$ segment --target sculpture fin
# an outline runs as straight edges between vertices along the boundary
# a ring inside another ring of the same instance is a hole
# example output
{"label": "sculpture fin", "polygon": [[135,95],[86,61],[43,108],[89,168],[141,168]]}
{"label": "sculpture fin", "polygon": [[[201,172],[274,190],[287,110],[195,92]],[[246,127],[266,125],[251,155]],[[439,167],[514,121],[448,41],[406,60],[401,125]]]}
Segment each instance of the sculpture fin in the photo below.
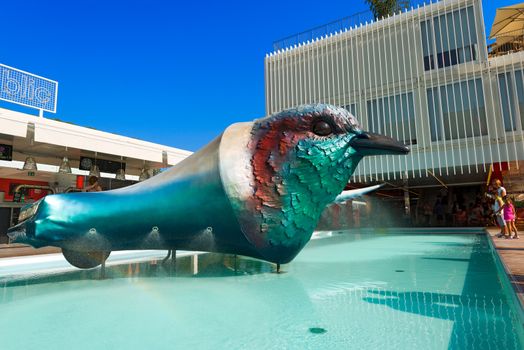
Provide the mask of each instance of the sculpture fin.
{"label": "sculpture fin", "polygon": [[358,189],[356,189],[344,191],[335,198],[334,203],[340,203],[359,197],[368,193],[376,190],[384,186],[386,184],[378,184],[380,185],[375,185]]}

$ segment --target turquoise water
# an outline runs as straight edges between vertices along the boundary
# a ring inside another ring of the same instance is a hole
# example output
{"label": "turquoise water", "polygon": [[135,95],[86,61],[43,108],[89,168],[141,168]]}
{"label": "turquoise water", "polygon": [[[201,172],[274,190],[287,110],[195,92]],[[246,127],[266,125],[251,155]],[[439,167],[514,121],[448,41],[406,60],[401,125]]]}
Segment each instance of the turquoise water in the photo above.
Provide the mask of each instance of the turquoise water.
{"label": "turquoise water", "polygon": [[275,274],[273,265],[252,259],[216,254],[179,258],[175,266],[164,265],[155,257],[132,263],[116,263],[106,268],[106,279],[100,279],[99,270],[35,274],[30,277],[0,275],[0,349],[163,349],[184,348],[207,349],[519,349],[523,348],[518,336],[522,331],[497,276],[497,271],[486,238],[480,235],[393,235],[345,233],[310,242],[293,262],[283,266],[284,273]]}

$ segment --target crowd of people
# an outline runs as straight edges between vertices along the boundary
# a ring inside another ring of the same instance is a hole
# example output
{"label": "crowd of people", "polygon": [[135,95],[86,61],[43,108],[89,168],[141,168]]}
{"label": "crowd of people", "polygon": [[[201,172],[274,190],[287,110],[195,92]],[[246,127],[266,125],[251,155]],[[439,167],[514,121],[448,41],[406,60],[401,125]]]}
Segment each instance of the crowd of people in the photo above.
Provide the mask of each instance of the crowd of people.
{"label": "crowd of people", "polygon": [[471,202],[467,205],[455,200],[448,211],[447,205],[440,196],[436,200],[433,206],[428,202],[425,202],[422,207],[423,219],[418,221],[421,226],[488,226],[491,220],[490,216],[491,210],[488,199],[476,198],[474,202]]}
{"label": "crowd of people", "polygon": [[471,193],[467,197],[464,193],[454,192],[453,199],[449,199],[446,193],[437,195],[433,202],[427,200],[422,202],[417,208],[418,212],[416,222],[418,226],[457,226],[459,227],[470,226],[476,227],[481,226],[490,226],[495,225],[501,228],[501,232],[500,237],[514,238],[518,239],[519,237],[515,222],[517,218],[516,209],[512,199],[507,193],[500,180],[496,179],[490,185],[486,194],[482,196],[482,191],[477,192],[476,195]]}
{"label": "crowd of people", "polygon": [[505,238],[518,239],[519,235],[517,228],[517,209],[511,197],[507,193],[500,180],[495,179],[486,191],[484,186],[472,186],[460,189],[442,189],[423,192],[421,197],[412,208],[411,216],[406,217],[403,206],[397,201],[385,201],[380,197],[369,196],[355,204],[348,202],[344,204],[333,204],[328,207],[323,214],[318,229],[336,229],[366,227],[405,227],[409,226],[430,227],[475,227],[498,226],[500,230],[499,237]]}

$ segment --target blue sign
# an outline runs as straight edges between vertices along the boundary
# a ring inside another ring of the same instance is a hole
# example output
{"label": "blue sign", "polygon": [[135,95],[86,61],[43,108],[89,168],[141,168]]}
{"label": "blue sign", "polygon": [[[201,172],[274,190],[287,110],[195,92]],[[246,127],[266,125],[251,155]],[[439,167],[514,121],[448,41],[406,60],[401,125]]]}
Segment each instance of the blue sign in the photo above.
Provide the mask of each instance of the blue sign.
{"label": "blue sign", "polygon": [[22,105],[54,113],[56,112],[58,82],[54,81],[26,72],[7,66],[0,64],[0,99]]}

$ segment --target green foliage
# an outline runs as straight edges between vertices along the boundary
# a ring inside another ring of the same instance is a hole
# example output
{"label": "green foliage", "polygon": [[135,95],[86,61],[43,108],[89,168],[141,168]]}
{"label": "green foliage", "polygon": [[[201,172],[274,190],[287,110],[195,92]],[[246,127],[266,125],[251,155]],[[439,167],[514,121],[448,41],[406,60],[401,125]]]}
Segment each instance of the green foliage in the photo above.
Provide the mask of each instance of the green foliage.
{"label": "green foliage", "polygon": [[407,8],[411,5],[409,0],[364,0],[370,7],[370,9],[374,16],[377,20],[388,16],[398,12]]}
{"label": "green foliage", "polygon": [[524,201],[515,201],[514,204],[515,208],[524,208]]}

